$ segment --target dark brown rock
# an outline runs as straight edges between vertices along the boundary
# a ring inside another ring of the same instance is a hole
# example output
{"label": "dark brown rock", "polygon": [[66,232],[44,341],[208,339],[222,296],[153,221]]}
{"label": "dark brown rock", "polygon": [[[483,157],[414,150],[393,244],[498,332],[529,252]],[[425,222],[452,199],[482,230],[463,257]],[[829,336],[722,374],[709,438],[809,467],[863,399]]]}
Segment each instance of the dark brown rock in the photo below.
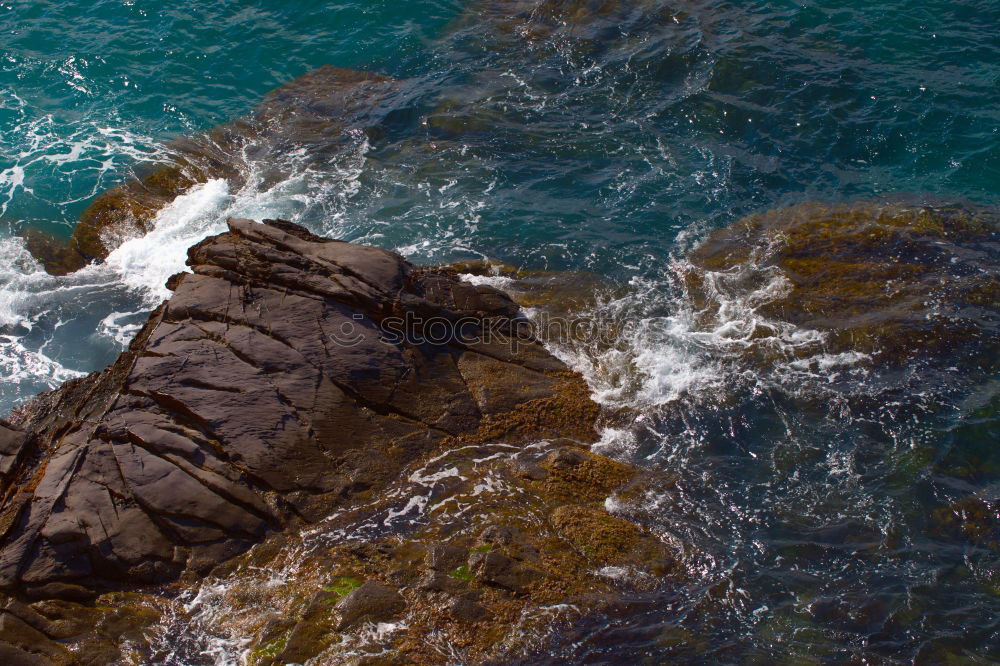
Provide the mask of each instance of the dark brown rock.
{"label": "dark brown rock", "polygon": [[450,572],[464,564],[468,556],[468,551],[464,548],[443,544],[436,544],[427,549],[427,567],[433,571],[440,572]]}
{"label": "dark brown rock", "polygon": [[584,464],[588,459],[587,455],[581,451],[577,449],[567,447],[556,450],[547,457],[546,461],[549,466],[557,470],[564,471],[571,470]]}
{"label": "dark brown rock", "polygon": [[52,661],[40,655],[28,652],[5,643],[0,643],[0,662],[8,666],[52,666]]}
{"label": "dark brown rock", "polygon": [[[70,383],[18,410],[17,424],[0,428],[0,461],[22,480],[22,492],[7,499],[0,510],[11,519],[0,549],[0,586],[36,598],[83,599],[106,588],[171,581],[186,569],[202,573],[297,519],[318,520],[333,506],[387,485],[404,464],[452,437],[477,437],[514,428],[539,428],[550,398],[561,416],[582,425],[552,388],[565,367],[529,338],[511,346],[495,335],[506,330],[519,309],[502,292],[461,282],[452,273],[416,268],[388,251],[322,239],[291,223],[229,220],[230,232],[204,241],[189,251],[192,273],[173,280],[174,296],[155,312],[130,347],[110,369]],[[429,321],[463,323],[460,334],[430,343],[425,327]],[[27,439],[17,428],[31,432],[45,456],[21,456]],[[408,321],[404,336],[384,333],[390,317]],[[541,405],[542,416],[520,409],[529,403]],[[508,422],[496,417],[507,409],[518,415]]]}
{"label": "dark brown rock", "polygon": [[29,443],[29,437],[25,433],[12,427],[0,420],[0,477],[5,479],[13,472],[25,453]]}
{"label": "dark brown rock", "polygon": [[498,552],[474,552],[469,559],[469,569],[478,581],[490,585],[494,585],[518,593],[523,593],[525,588],[540,578],[539,572],[532,568],[519,564],[510,558]]}
{"label": "dark brown rock", "polygon": [[453,618],[464,621],[474,622],[484,618],[487,614],[487,610],[483,605],[465,597],[456,597],[449,602],[448,607],[448,612]]}

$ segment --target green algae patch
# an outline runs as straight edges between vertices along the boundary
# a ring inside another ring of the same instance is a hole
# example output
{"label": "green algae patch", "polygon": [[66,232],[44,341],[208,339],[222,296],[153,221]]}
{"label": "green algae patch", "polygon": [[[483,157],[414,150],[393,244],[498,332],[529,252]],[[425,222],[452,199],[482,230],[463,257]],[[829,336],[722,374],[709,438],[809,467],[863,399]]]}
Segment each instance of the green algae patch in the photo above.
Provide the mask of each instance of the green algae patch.
{"label": "green algae patch", "polygon": [[463,565],[458,567],[449,573],[449,577],[467,582],[473,581],[474,575],[466,565]]}
{"label": "green algae patch", "polygon": [[270,660],[276,657],[283,652],[287,644],[288,640],[287,636],[282,636],[254,649],[249,653],[247,661],[250,666],[255,666],[266,660]]}
{"label": "green algae patch", "polygon": [[362,585],[364,581],[357,578],[349,577],[339,577],[335,582],[322,588],[324,592],[332,593],[336,597],[328,601],[334,603]]}

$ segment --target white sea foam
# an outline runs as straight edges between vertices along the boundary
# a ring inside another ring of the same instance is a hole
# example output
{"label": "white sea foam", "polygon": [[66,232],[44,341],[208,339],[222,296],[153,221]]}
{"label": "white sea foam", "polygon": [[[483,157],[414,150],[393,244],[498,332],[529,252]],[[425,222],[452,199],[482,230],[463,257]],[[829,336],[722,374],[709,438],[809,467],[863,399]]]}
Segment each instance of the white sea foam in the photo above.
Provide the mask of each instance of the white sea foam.
{"label": "white sea foam", "polygon": [[473,285],[478,286],[490,286],[502,290],[510,288],[515,284],[514,278],[498,275],[488,275],[460,274],[460,279]]}
{"label": "white sea foam", "polygon": [[48,388],[53,388],[70,379],[84,375],[85,373],[67,368],[40,351],[32,351],[22,344],[17,336],[7,335],[0,335],[0,382],[13,385],[33,382]]}
{"label": "white sea foam", "polygon": [[24,243],[21,238],[0,238],[0,297],[0,327],[19,325],[30,326],[22,310],[25,283],[44,275],[41,267],[25,248]]}
{"label": "white sea foam", "polygon": [[[660,279],[634,279],[625,295],[606,300],[580,315],[594,320],[601,326],[619,331],[614,344],[572,343],[555,347],[554,353],[585,376],[597,402],[611,407],[637,410],[639,414],[681,401],[719,400],[727,393],[739,389],[743,379],[797,393],[823,387],[846,374],[858,374],[869,357],[857,352],[830,354],[825,348],[826,334],[762,315],[761,307],[787,295],[790,285],[780,270],[750,263],[736,271],[702,273],[702,283],[708,297],[707,304],[696,306],[676,277],[692,267],[675,259]],[[629,446],[627,433],[616,431],[598,446],[609,450]]]}
{"label": "white sea foam", "polygon": [[[6,332],[0,344],[0,378],[12,385],[23,383],[52,387],[91,368],[70,369],[43,352],[44,347],[59,336],[58,325],[79,317],[85,321],[102,307],[108,307],[107,313],[93,322],[96,336],[106,336],[122,347],[139,328],[136,316],[166,297],[165,279],[183,268],[187,248],[205,236],[219,231],[223,223],[219,213],[229,197],[225,181],[212,181],[180,197],[157,216],[154,230],[146,236],[128,240],[113,252],[106,264],[90,266],[69,276],[55,277],[47,274],[27,250],[20,238],[0,239],[0,328]],[[44,318],[46,334],[29,341],[28,335]],[[134,310],[121,311],[119,305],[132,305]],[[127,298],[127,292],[134,293],[138,298]],[[81,348],[88,341],[79,340]]]}
{"label": "white sea foam", "polygon": [[647,280],[633,280],[628,294],[605,301],[578,316],[595,321],[598,328],[617,329],[617,338],[612,344],[572,342],[552,348],[555,355],[582,374],[592,389],[592,397],[599,403],[612,408],[626,407],[654,408],[691,395],[708,394],[720,388],[725,379],[725,371],[718,358],[705,351],[712,339],[694,328],[691,313],[680,307],[670,283]]}
{"label": "white sea foam", "polygon": [[35,326],[36,316],[27,305],[33,296],[32,291],[38,291],[52,286],[54,279],[44,273],[41,267],[27,251],[21,238],[0,239],[0,255],[4,260],[0,265],[0,358],[0,385],[4,386],[3,395],[20,395],[22,384],[28,391],[53,387],[82,373],[65,367],[45,353],[45,344],[33,349],[23,342],[23,336],[30,335]]}
{"label": "white sea foam", "polygon": [[188,248],[204,238],[225,230],[224,212],[232,200],[226,180],[217,179],[194,187],[187,193],[178,197],[156,215],[153,228],[149,233],[126,240],[109,255],[104,266],[93,268],[99,271],[113,271],[122,284],[141,293],[147,305],[154,305],[169,296],[164,284],[171,275],[184,270]]}

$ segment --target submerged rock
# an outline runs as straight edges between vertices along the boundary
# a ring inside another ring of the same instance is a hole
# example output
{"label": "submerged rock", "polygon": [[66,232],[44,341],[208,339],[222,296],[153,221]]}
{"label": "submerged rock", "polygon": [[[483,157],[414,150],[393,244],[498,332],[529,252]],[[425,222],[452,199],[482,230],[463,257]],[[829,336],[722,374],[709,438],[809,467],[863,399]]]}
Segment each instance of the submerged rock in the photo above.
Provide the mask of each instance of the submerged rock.
{"label": "submerged rock", "polygon": [[964,206],[935,206],[864,202],[838,205],[810,203],[751,216],[709,236],[681,270],[701,328],[720,329],[738,319],[757,323],[741,333],[747,349],[779,335],[781,328],[821,332],[823,349],[832,353],[861,353],[899,366],[915,358],[954,355],[994,362],[1000,349],[1000,217],[990,211]]}
{"label": "submerged rock", "polygon": [[[508,142],[510,152],[539,151],[547,159],[570,155],[578,159],[600,160],[619,147],[601,143],[600,137],[566,139],[552,143],[531,127],[538,121],[537,94],[550,94],[556,90],[576,101],[572,109],[561,109],[584,127],[600,125],[613,108],[599,108],[609,99],[605,96],[587,101],[585,80],[595,73],[632,82],[636,71],[654,73],[661,69],[675,72],[682,63],[668,63],[670,52],[687,50],[690,13],[668,0],[476,0],[453,25],[450,37],[460,56],[480,60],[460,82],[446,91],[437,105],[423,120],[435,138],[461,138],[463,145],[477,143],[477,137],[494,146],[497,141]],[[633,84],[621,94],[636,94]],[[558,100],[550,113],[560,113]]]}
{"label": "submerged rock", "polygon": [[486,23],[491,28],[482,45],[487,48],[536,48],[540,46],[557,47],[561,41],[592,51],[619,41],[647,36],[687,15],[673,4],[662,0],[482,0],[475,3],[459,22],[459,28],[476,23]]}
{"label": "submerged rock", "polygon": [[269,178],[274,181],[282,171],[282,162],[295,153],[306,161],[329,160],[352,140],[351,131],[371,132],[378,124],[382,111],[380,107],[399,86],[393,79],[373,73],[343,69],[327,65],[307,73],[269,93],[250,115],[218,127],[203,135],[178,139],[169,144],[164,162],[148,168],[136,177],[99,195],[83,213],[68,244],[37,230],[29,230],[24,234],[27,247],[51,274],[61,275],[75,271],[94,261],[102,260],[125,239],[147,233],[158,211],[195,185],[213,179],[226,179],[234,190],[244,183],[254,165],[259,170],[275,169]]}
{"label": "submerged rock", "polygon": [[541,574],[535,569],[519,564],[509,557],[497,552],[474,552],[469,560],[468,568],[470,572],[476,579],[484,584],[496,586],[517,593],[524,593],[529,585],[538,580]]}

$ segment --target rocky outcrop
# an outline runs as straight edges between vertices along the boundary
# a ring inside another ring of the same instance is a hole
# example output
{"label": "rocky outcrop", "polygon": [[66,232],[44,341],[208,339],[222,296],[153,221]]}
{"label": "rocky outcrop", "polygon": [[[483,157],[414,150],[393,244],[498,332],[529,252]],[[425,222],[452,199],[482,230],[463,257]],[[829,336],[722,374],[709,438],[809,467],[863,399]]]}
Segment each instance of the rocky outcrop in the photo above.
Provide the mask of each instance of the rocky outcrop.
{"label": "rocky outcrop", "polygon": [[[526,626],[525,619],[559,606],[584,615],[621,603],[620,592],[681,575],[675,551],[628,514],[615,513],[607,498],[670,491],[663,479],[588,452],[598,411],[583,380],[545,350],[519,318],[519,308],[505,293],[459,279],[455,268],[416,268],[389,251],[319,238],[289,222],[230,219],[229,231],[190,248],[188,272],[171,277],[172,297],[158,309],[114,365],[33,400],[0,425],[0,585],[0,658],[29,665],[159,661],[150,626],[186,616],[203,579],[224,582],[224,630],[245,636],[247,664],[338,662],[360,649],[391,650],[398,663],[443,663],[434,641],[446,640],[473,662],[500,658],[548,626]],[[258,577],[277,574],[286,582],[277,589]]]}
{"label": "rocky outcrop", "polygon": [[4,422],[0,421],[0,478],[5,486],[9,485],[13,473],[18,467],[28,447],[28,438],[26,434]]}
{"label": "rocky outcrop", "polygon": [[[592,426],[569,414],[538,417],[571,386],[581,389],[580,381],[532,339],[514,340],[518,307],[497,289],[460,282],[451,272],[415,268],[391,252],[321,239],[290,223],[229,220],[230,232],[203,242],[190,250],[191,273],[172,278],[173,298],[154,312],[127,352],[107,371],[71,382],[21,409],[14,420],[24,434],[5,428],[1,434],[7,478],[17,479],[3,504],[4,538],[0,556],[0,583],[7,590],[35,597],[85,598],[104,589],[169,581],[185,570],[205,571],[298,519],[315,520],[348,499],[369,494],[391,481],[403,465],[449,439],[487,430],[498,435],[523,428],[538,436],[556,430],[592,432]],[[33,456],[21,452],[29,433]],[[582,395],[592,423],[595,411]]]}
{"label": "rocky outcrop", "polygon": [[158,211],[195,185],[213,179],[227,179],[232,190],[241,187],[252,169],[270,174],[266,178],[279,179],[287,160],[294,152],[299,160],[328,161],[352,139],[351,132],[374,132],[384,113],[383,105],[399,87],[394,80],[381,75],[326,65],[303,75],[269,93],[251,114],[196,136],[182,138],[169,143],[162,162],[139,173],[137,177],[100,194],[83,213],[68,244],[34,230],[25,231],[26,246],[50,273],[60,275],[75,271],[92,262],[103,260],[123,239],[148,233]]}

